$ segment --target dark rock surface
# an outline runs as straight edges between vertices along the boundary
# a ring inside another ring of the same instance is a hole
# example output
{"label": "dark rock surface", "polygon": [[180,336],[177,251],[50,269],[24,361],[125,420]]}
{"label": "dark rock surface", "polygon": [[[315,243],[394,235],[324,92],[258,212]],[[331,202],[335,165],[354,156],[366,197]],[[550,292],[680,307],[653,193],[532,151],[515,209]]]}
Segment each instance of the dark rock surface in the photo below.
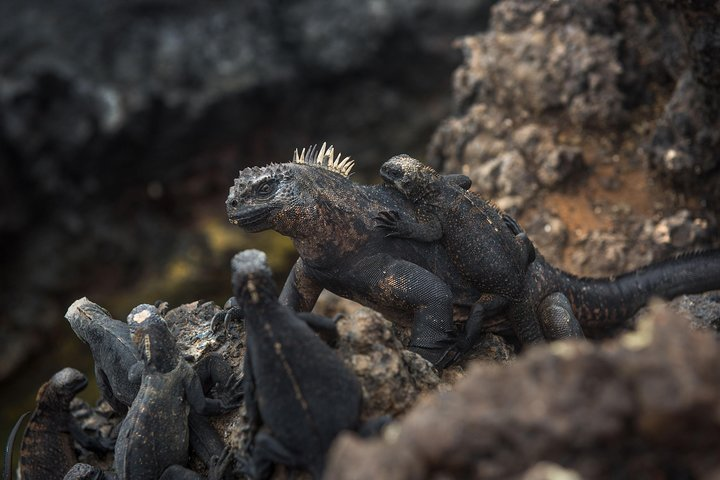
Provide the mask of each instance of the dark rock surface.
{"label": "dark rock surface", "polygon": [[[683,1],[667,0],[662,2],[675,14],[679,14],[684,50],[688,58],[688,62],[658,123],[652,139],[652,163],[676,183],[690,189],[708,172],[717,172],[720,165],[720,67],[717,60],[720,55],[720,3],[711,1]],[[708,185],[707,190],[718,196],[718,185]]]}
{"label": "dark rock surface", "polygon": [[720,435],[717,407],[720,397],[720,350],[714,336],[688,329],[687,321],[667,310],[659,309],[639,322],[638,329],[604,345],[561,342],[533,349],[510,366],[477,366],[449,392],[440,393],[420,402],[401,422],[388,428],[382,440],[362,441],[348,433],[335,443],[326,476],[335,479],[512,478],[560,478],[539,476],[537,461],[552,462],[577,472],[584,478],[712,478],[720,472],[720,462],[716,454]]}
{"label": "dark rock surface", "polygon": [[[181,300],[223,293],[220,273],[231,253],[214,254],[215,240],[205,227],[209,218],[225,225],[223,205],[228,183],[246,165],[288,160],[295,147],[328,139],[371,170],[399,150],[416,151],[446,110],[447,79],[458,58],[450,43],[455,36],[484,28],[489,3],[485,0],[439,4],[425,0],[365,2],[303,0],[299,2],[233,2],[225,0],[202,4],[161,0],[49,2],[1,0],[0,5],[0,205],[0,299],[3,304],[0,348],[9,352],[0,369],[0,382],[56,330],[63,306],[84,292],[107,304],[115,291],[147,287],[147,279],[156,275],[170,287],[151,294],[165,297],[170,289]],[[176,258],[186,259],[203,289],[183,297],[177,285],[169,286]],[[125,309],[137,303],[112,299]]]}

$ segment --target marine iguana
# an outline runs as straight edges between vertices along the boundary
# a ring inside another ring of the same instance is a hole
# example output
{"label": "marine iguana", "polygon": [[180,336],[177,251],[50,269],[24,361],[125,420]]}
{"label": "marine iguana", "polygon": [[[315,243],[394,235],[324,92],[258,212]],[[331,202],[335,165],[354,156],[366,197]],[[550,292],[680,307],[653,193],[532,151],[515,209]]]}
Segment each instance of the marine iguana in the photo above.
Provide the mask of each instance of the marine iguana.
{"label": "marine iguana", "polygon": [[[477,332],[485,317],[503,311],[510,302],[518,301],[523,297],[524,277],[528,265],[535,259],[535,250],[528,238],[516,222],[497,207],[468,190],[469,185],[459,186],[408,155],[398,155],[384,163],[380,171],[381,177],[412,201],[417,206],[412,216],[402,215],[397,211],[381,212],[375,217],[378,222],[377,227],[386,231],[388,236],[404,238],[425,242],[440,241],[448,252],[451,260],[460,272],[465,277],[484,294],[473,309],[467,328]],[[524,343],[542,338],[538,328],[516,328],[519,338]],[[468,339],[468,348],[473,340]]]}
{"label": "marine iguana", "polygon": [[113,442],[109,439],[88,435],[73,416],[70,410],[70,404],[74,397],[88,385],[87,378],[78,370],[71,368],[65,368],[52,376],[50,380],[41,386],[37,394],[37,404],[26,427],[21,443],[19,459],[19,470],[23,480],[43,480],[62,479],[65,473],[77,460],[74,444],[76,442],[87,449],[102,453],[112,450]]}
{"label": "marine iguana", "polygon": [[[112,318],[108,311],[84,297],[75,301],[68,309],[65,316],[74,332],[91,350],[94,362],[96,379],[102,395],[116,412],[124,415],[135,398],[140,388],[140,377],[127,378],[130,371],[141,359],[140,353],[131,340],[130,331],[127,323]],[[190,435],[190,446],[208,466],[214,457],[221,454],[224,447],[222,440],[206,418],[191,410],[189,415]],[[194,366],[199,375],[205,394],[216,386],[223,388],[231,379],[232,371],[228,363],[218,353],[212,353],[201,358]]]}
{"label": "marine iguana", "polygon": [[294,311],[279,303],[271,273],[264,253],[257,250],[247,250],[234,256],[231,263],[233,292],[243,309],[247,341],[244,369],[246,384],[245,402],[250,430],[251,457],[244,465],[242,471],[253,478],[261,479],[270,478],[275,464],[306,469],[316,478],[320,478],[324,469],[326,453],[335,437],[341,430],[356,428],[359,419],[362,395],[359,381],[330,347],[318,337]]}
{"label": "marine iguana", "polygon": [[190,408],[203,415],[215,415],[227,412],[239,406],[242,395],[242,386],[239,380],[219,399],[206,398],[198,375],[181,356],[171,332],[154,307],[150,305],[140,305],[134,309],[128,317],[128,324],[133,343],[140,353],[141,361],[131,368],[129,374],[130,379],[141,377],[140,388],[120,428],[115,448],[114,471],[121,480],[139,478],[160,478],[168,468],[177,465],[172,471],[182,470],[188,458],[189,436],[188,415]]}
{"label": "marine iguana", "polygon": [[231,188],[226,204],[228,216],[231,222],[250,232],[272,229],[291,237],[300,256],[293,268],[280,295],[280,302],[299,312],[311,311],[322,289],[326,289],[382,312],[389,318],[412,326],[409,348],[439,366],[443,366],[449,352],[455,348],[458,338],[453,320],[453,305],[469,310],[482,293],[461,275],[439,243],[425,243],[402,239],[387,238],[384,233],[375,228],[374,211],[415,211],[412,203],[393,188],[383,185],[358,185],[348,178],[353,161],[335,154],[333,147],[318,150],[314,148],[295,154],[293,162],[243,169]]}
{"label": "marine iguana", "polygon": [[[695,293],[720,288],[720,250],[683,255],[673,260],[662,262],[613,278],[603,279],[579,278],[550,266],[540,255],[530,264],[527,276],[521,267],[525,257],[518,258],[516,278],[509,282],[514,285],[522,284],[521,295],[511,296],[507,312],[516,332],[534,332],[536,337],[519,340],[539,341],[542,334],[528,326],[540,323],[547,338],[583,337],[583,331],[577,319],[592,335],[628,318],[648,301],[650,296],[669,298],[684,293]],[[477,195],[457,188],[428,166],[406,155],[398,155],[385,162],[380,169],[381,177],[415,204],[419,213],[416,218],[385,215],[381,227],[400,236],[425,242],[442,241],[459,270],[481,288],[492,292],[494,278],[499,274],[497,263],[507,259],[509,248],[499,240],[500,232],[488,226],[498,223],[491,208]]]}
{"label": "marine iguana", "polygon": [[[512,219],[511,229],[506,227],[509,221],[499,208],[483,199],[477,194],[448,181],[430,167],[407,155],[394,156],[380,167],[380,176],[415,204],[417,209],[412,216],[402,215],[398,212],[378,212],[378,226],[392,236],[427,242],[441,241],[458,270],[479,289],[486,293],[473,311],[474,318],[467,323],[477,332],[485,317],[496,314],[524,298],[525,276],[528,266],[537,256],[525,232],[515,235],[513,231],[522,231]],[[582,331],[571,311],[562,311],[569,305],[558,296],[549,296],[546,307],[539,319],[545,335],[582,336]],[[526,343],[541,340],[543,335],[539,328],[529,328],[527,324],[537,323],[537,319],[510,317],[511,321],[524,322],[513,329],[520,334],[531,334],[528,338],[518,335],[520,341]]]}

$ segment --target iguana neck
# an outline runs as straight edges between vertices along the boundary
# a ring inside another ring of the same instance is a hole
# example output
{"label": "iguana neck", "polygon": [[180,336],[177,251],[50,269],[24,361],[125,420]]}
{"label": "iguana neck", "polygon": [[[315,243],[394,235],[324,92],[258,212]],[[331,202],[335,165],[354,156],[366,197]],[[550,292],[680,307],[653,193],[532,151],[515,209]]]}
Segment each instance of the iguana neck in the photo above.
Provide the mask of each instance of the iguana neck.
{"label": "iguana neck", "polygon": [[296,174],[297,188],[298,195],[304,195],[304,203],[292,204],[285,208],[275,221],[274,229],[284,235],[291,237],[299,254],[303,259],[311,261],[327,255],[341,254],[355,249],[367,240],[367,235],[360,232],[371,230],[371,228],[358,228],[370,221],[371,202],[366,193],[360,186],[345,177],[316,167],[300,165]]}

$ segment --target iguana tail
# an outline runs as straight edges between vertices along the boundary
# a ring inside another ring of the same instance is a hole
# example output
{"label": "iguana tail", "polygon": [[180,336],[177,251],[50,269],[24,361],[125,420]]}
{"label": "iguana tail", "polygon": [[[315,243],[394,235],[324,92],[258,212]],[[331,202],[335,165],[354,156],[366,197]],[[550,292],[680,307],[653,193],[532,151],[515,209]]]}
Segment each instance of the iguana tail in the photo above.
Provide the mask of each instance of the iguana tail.
{"label": "iguana tail", "polygon": [[31,412],[29,411],[21,415],[11,431],[6,444],[3,471],[3,480],[10,480],[11,478],[13,458],[13,454],[15,439],[17,433],[24,420]]}
{"label": "iguana tail", "polygon": [[579,321],[588,336],[598,336],[620,326],[653,297],[669,299],[682,294],[691,294],[720,289],[720,250],[709,250],[684,254],[614,277],[604,278],[581,278],[556,270],[548,277],[555,277],[549,283],[567,296]]}

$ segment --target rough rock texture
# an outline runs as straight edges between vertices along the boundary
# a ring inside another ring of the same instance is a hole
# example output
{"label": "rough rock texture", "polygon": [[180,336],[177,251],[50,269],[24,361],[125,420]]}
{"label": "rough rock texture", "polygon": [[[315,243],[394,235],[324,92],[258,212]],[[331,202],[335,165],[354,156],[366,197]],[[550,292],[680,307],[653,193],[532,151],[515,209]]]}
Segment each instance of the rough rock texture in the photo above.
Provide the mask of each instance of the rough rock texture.
{"label": "rough rock texture", "polygon": [[[662,2],[670,8],[672,12],[681,16],[681,29],[685,50],[689,60],[684,72],[678,81],[674,91],[657,124],[652,140],[651,158],[654,165],[679,185],[690,188],[709,172],[717,171],[720,164],[720,69],[717,59],[720,55],[720,3],[711,1],[667,0]],[[718,186],[709,186],[710,191],[717,195]]]}
{"label": "rough rock texture", "polygon": [[339,439],[334,446],[325,477],[337,479],[510,478],[549,478],[539,476],[537,462],[552,462],[577,472],[584,478],[712,478],[720,472],[720,460],[716,454],[720,445],[720,370],[720,350],[714,336],[689,329],[685,319],[660,308],[640,322],[637,330],[602,346],[586,343],[559,342],[533,349],[511,365],[478,365],[450,391],[439,393],[420,402],[403,420],[387,429],[384,438],[365,442],[348,433]]}
{"label": "rough rock texture", "polygon": [[[295,2],[236,2],[225,0],[201,3],[160,0],[72,0],[64,2],[0,0],[0,263],[0,300],[4,306],[0,328],[0,349],[7,352],[0,368],[0,382],[47,339],[62,317],[62,307],[83,292],[105,301],[113,292],[147,288],[153,275],[161,278],[159,292],[142,298],[168,297],[177,302],[200,296],[217,297],[230,253],[213,256],[218,228],[207,229],[207,217],[226,225],[222,206],[230,179],[244,166],[289,160],[293,148],[327,139],[358,159],[358,165],[377,165],[399,149],[418,150],[446,110],[447,78],[458,58],[450,46],[453,37],[482,29],[487,21],[488,1],[441,3],[424,0],[384,0],[368,2],[302,0]],[[177,278],[201,278],[192,292],[182,296]],[[118,306],[129,307],[135,303],[124,299]]]}
{"label": "rough rock texture", "polygon": [[414,404],[419,394],[435,389],[439,383],[439,379],[431,364],[418,355],[404,349],[399,340],[394,336],[392,324],[378,313],[366,308],[361,308],[351,316],[338,320],[339,341],[338,348],[347,365],[355,372],[361,383],[363,391],[363,418],[366,419],[387,414],[396,415],[402,413]]}
{"label": "rough rock texture", "polygon": [[[677,2],[685,20],[678,22],[678,14],[657,3],[583,0],[572,2],[504,0],[493,7],[489,31],[458,40],[465,59],[453,76],[454,113],[437,128],[428,150],[427,162],[448,172],[462,172],[472,177],[474,189],[518,217],[541,253],[553,263],[576,274],[592,276],[614,275],[684,250],[718,245],[718,150],[712,140],[719,130],[716,120],[702,112],[719,110],[697,95],[692,102],[671,98],[673,89],[687,89],[688,76],[713,79],[717,63],[709,61],[717,43],[718,16],[699,15],[717,8],[713,2]],[[682,153],[692,165],[679,167],[668,176],[684,181],[664,183],[666,175],[657,173],[657,151],[663,148]],[[665,126],[668,110],[683,125]],[[697,54],[683,55],[683,40],[691,44]],[[669,131],[668,142],[658,140],[662,128]],[[716,94],[720,89],[707,87],[702,95]],[[669,188],[684,183],[681,191]]]}

